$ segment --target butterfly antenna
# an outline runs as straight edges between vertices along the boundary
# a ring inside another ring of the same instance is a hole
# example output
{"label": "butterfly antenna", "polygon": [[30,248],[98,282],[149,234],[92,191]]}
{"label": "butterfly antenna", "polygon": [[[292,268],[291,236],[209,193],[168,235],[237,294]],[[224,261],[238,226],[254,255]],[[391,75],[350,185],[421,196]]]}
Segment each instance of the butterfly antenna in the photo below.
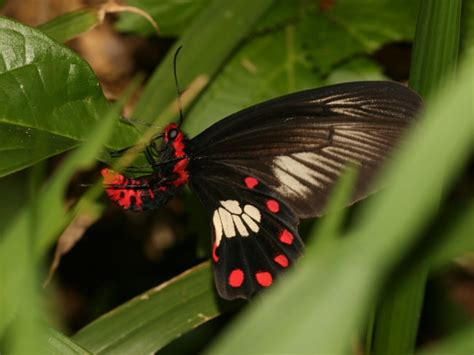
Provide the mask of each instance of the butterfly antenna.
{"label": "butterfly antenna", "polygon": [[179,46],[174,55],[173,66],[175,84],[177,92],[177,96],[179,112],[180,117],[179,121],[179,125],[180,127],[183,122],[183,115],[181,101],[180,94],[181,96],[181,91],[179,87],[178,81],[177,70],[177,61],[178,55],[180,51],[182,48],[182,46]]}

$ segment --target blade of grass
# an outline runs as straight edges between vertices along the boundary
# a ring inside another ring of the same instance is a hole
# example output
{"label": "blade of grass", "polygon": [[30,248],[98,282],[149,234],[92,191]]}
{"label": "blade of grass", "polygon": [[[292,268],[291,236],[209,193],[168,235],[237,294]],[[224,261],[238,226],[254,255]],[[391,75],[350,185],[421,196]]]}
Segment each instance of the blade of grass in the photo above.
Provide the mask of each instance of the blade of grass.
{"label": "blade of grass", "polygon": [[442,81],[454,76],[456,71],[458,56],[462,1],[458,0],[448,1],[450,2],[431,0],[422,0],[420,6],[420,10],[413,51],[412,62],[412,66],[410,72],[410,86],[425,97],[429,97],[440,85]]}
{"label": "blade of grass", "polygon": [[[443,81],[454,75],[457,64],[461,11],[461,0],[442,2],[430,0],[421,0],[414,46],[414,51],[412,65],[410,73],[410,86],[426,97],[439,88]],[[428,265],[420,263],[415,270],[411,271],[389,292],[384,294],[375,314],[375,322],[371,325],[375,328],[368,331],[373,341],[368,353],[381,354],[408,354],[414,352],[419,323],[424,296],[425,286],[428,275]]]}
{"label": "blade of grass", "polygon": [[47,340],[47,342],[41,345],[41,352],[46,354],[53,355],[87,355],[92,353],[81,347],[77,344],[71,341],[68,337],[57,331],[49,327],[45,327],[45,332],[44,336]]}
{"label": "blade of grass", "polygon": [[[185,87],[199,76],[213,77],[231,53],[250,32],[259,19],[270,7],[275,0],[230,0],[223,2],[219,0],[213,0],[190,25],[186,31],[169,52],[153,75],[143,93],[133,116],[141,120],[150,122],[156,120],[159,115],[176,96],[176,90],[173,75],[173,56],[179,46],[183,46],[178,63],[178,74],[181,87]],[[163,124],[173,117],[162,117],[158,123]]]}
{"label": "blade of grass", "polygon": [[42,31],[49,36],[58,42],[63,43],[80,35],[90,30],[101,23],[98,9],[94,8],[85,8],[59,16],[48,22],[38,26],[38,29]]}
{"label": "blade of grass", "polygon": [[[383,285],[402,260],[416,245],[421,236],[419,232],[436,210],[438,199],[432,196],[432,191],[437,191],[445,184],[452,183],[471,153],[472,139],[472,83],[474,79],[474,61],[469,61],[460,76],[461,80],[446,87],[428,108],[425,119],[409,137],[405,146],[385,172],[382,180],[390,187],[367,202],[358,217],[350,235],[343,239],[337,248],[331,248],[327,254],[318,258],[303,258],[300,267],[267,292],[261,300],[248,307],[239,320],[235,321],[208,352],[214,353],[257,353],[261,352],[298,353],[327,353],[336,354],[347,353],[354,335],[358,332]],[[439,136],[448,137],[443,145],[439,144]],[[437,156],[437,164],[432,164],[432,156]],[[451,117],[452,121],[446,123],[445,117]]]}
{"label": "blade of grass", "polygon": [[103,354],[135,354],[152,353],[162,348],[173,340],[202,324],[216,317],[224,310],[234,307],[235,303],[220,303],[215,294],[213,287],[213,280],[209,262],[205,262],[166,282],[136,297],[92,322],[73,336],[71,339],[94,353]]}

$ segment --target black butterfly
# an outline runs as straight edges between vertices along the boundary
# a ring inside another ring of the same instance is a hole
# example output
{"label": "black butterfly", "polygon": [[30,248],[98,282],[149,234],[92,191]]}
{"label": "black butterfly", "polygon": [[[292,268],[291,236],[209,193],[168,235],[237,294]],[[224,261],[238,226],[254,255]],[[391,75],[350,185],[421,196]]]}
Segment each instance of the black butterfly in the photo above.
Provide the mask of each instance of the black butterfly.
{"label": "black butterfly", "polygon": [[302,252],[303,244],[297,229],[300,218],[309,218],[321,215],[331,189],[349,162],[359,167],[359,176],[351,204],[371,193],[371,182],[390,151],[422,106],[422,100],[415,92],[395,82],[354,82],[300,92],[265,102],[239,112],[216,123],[192,139],[188,139],[175,122],[164,129],[162,147],[157,147],[155,140],[144,150],[154,173],[134,179],[108,169],[102,171],[107,192],[110,198],[125,209],[135,211],[155,209],[161,206],[188,183],[208,211],[213,233],[212,258],[216,285],[220,296],[226,299],[248,298],[260,289],[270,286],[279,273],[295,262]]}

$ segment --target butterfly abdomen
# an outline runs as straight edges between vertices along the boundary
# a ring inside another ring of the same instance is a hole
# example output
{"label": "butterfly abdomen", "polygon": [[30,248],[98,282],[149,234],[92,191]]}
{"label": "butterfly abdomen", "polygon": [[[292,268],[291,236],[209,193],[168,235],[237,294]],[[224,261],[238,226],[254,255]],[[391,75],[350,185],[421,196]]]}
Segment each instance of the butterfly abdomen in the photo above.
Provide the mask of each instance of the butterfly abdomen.
{"label": "butterfly abdomen", "polygon": [[105,168],[101,172],[104,179],[104,184],[106,192],[109,198],[125,210],[136,212],[140,212],[155,209],[168,201],[176,192],[175,186],[169,186],[158,183],[161,179],[154,175],[145,176],[136,179],[127,177],[120,173],[110,169]]}

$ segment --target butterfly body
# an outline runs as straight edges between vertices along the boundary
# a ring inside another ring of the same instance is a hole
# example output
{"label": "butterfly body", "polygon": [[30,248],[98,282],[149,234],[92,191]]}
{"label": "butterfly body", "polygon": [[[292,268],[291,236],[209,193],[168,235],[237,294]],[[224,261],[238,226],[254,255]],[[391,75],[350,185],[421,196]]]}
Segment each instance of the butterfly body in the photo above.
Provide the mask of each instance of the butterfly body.
{"label": "butterfly body", "polygon": [[273,284],[278,274],[295,262],[302,253],[303,243],[298,233],[299,219],[320,216],[331,190],[348,163],[353,164],[359,169],[359,177],[350,202],[355,202],[372,192],[372,181],[389,154],[422,105],[420,96],[399,84],[390,82],[356,82],[300,92],[265,102],[232,115],[216,123],[192,139],[188,139],[177,124],[173,123],[165,127],[160,157],[150,163],[154,173],[133,179],[107,169],[103,171],[108,196],[126,210],[139,211],[158,208],[188,183],[208,212],[213,236],[212,259],[218,294],[227,299],[248,298],[256,292]]}

